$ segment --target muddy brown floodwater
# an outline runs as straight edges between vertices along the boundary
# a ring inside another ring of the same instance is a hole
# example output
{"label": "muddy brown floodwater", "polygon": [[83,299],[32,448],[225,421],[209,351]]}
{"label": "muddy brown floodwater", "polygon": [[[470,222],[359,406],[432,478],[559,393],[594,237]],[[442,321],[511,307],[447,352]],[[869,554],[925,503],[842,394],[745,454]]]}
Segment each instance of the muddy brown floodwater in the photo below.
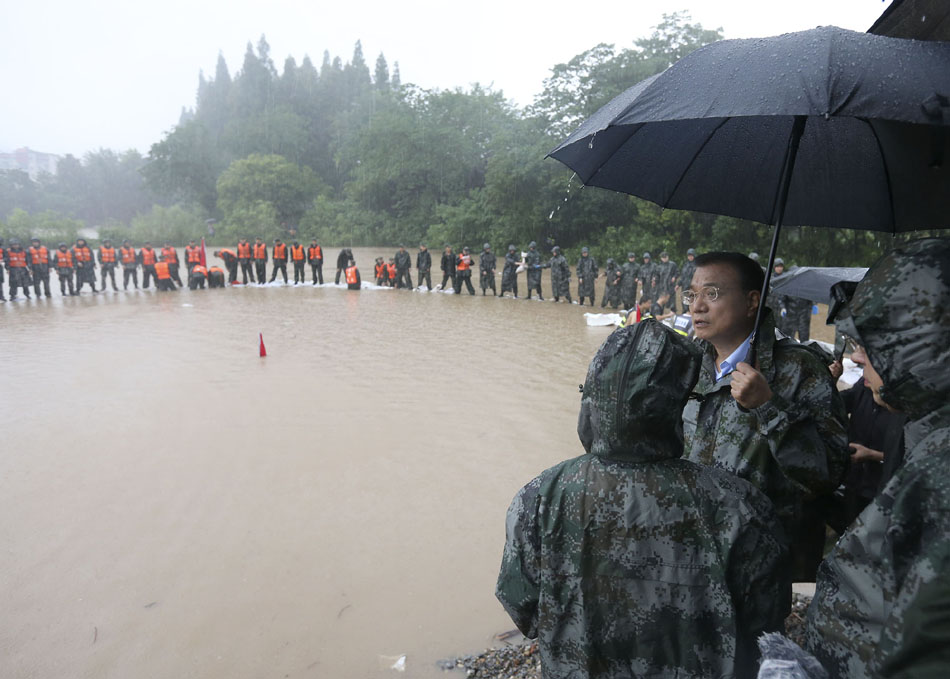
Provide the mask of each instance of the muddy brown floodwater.
{"label": "muddy brown floodwater", "polygon": [[[590,358],[611,329],[587,326],[578,305],[389,290],[356,291],[307,285],[176,292],[123,292],[15,302],[0,306],[0,351],[3,357],[4,443],[0,457],[0,674],[5,677],[442,677],[437,660],[479,651],[513,626],[492,594],[503,545],[505,508],[518,488],[541,470],[582,452],[575,432],[579,393]],[[365,280],[370,280],[373,258],[392,250],[354,249]],[[332,284],[336,249],[328,248],[325,275]],[[407,671],[401,676],[389,667],[404,654]],[[263,333],[269,356],[258,358],[258,332]]]}

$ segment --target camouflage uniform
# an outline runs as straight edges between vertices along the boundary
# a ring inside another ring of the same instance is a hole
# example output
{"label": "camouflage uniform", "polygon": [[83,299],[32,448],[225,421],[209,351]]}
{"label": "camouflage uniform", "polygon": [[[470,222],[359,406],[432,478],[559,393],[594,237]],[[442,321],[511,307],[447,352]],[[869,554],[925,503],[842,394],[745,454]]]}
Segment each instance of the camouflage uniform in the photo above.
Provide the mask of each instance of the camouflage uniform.
{"label": "camouflage uniform", "polygon": [[501,290],[500,295],[503,296],[505,292],[509,291],[513,292],[514,297],[518,297],[517,278],[517,270],[521,259],[514,246],[510,245],[507,253],[505,257],[505,263],[502,274]]}
{"label": "camouflage uniform", "polygon": [[616,264],[612,258],[608,258],[606,264],[605,275],[606,279],[602,301],[600,306],[603,308],[609,303],[613,309],[617,309],[621,302],[621,289],[623,272],[621,268]]}
{"label": "camouflage uniform", "polygon": [[790,601],[783,542],[775,537],[781,531],[767,499],[748,483],[728,473],[679,459],[683,452],[680,413],[696,378],[701,358],[696,346],[651,320],[613,332],[590,364],[577,431],[588,454],[562,463],[542,473],[518,492],[507,513],[507,541],[495,593],[524,635],[538,638],[543,677],[755,677],[754,638],[763,631],[781,629]]}
{"label": "camouflage uniform", "polygon": [[825,501],[838,486],[847,469],[850,451],[847,444],[847,419],[843,403],[826,365],[806,347],[787,339],[775,340],[773,315],[767,312],[761,328],[758,355],[759,367],[774,394],[769,401],[749,411],[741,410],[731,394],[731,374],[715,382],[714,348],[706,341],[703,367],[696,390],[701,400],[689,402],[683,414],[688,459],[727,470],[751,482],[772,500],[790,542],[794,581],[812,581],[822,554],[825,532],[824,517],[818,507],[818,499]]}
{"label": "camouflage uniform", "polygon": [[661,260],[654,265],[654,273],[657,283],[655,293],[657,297],[666,296],[670,298],[662,305],[666,307],[676,306],[673,303],[673,296],[675,293],[675,281],[679,274],[679,268],[671,259],[663,263],[662,258],[666,253],[661,253]]}
{"label": "camouflage uniform", "polygon": [[541,254],[536,249],[536,243],[532,241],[529,245],[529,249],[525,256],[525,263],[527,283],[527,296],[530,300],[533,291],[537,291],[539,299],[543,299],[541,288],[542,267],[541,260]]}
{"label": "camouflage uniform", "polygon": [[561,254],[560,248],[556,247],[552,251],[553,256],[547,265],[551,270],[551,278],[553,297],[556,302],[559,301],[560,297],[565,297],[570,304],[572,300],[570,289],[570,282],[571,274],[569,265],[566,258]]}
{"label": "camouflage uniform", "polygon": [[656,272],[656,266],[650,257],[649,253],[644,253],[644,260],[650,260],[645,262],[640,266],[639,281],[641,284],[641,297],[645,295],[649,297],[656,303],[656,287],[654,283]]}
{"label": "camouflage uniform", "polygon": [[807,617],[806,647],[820,659],[832,677],[899,676],[946,676],[950,665],[950,630],[946,622],[950,591],[950,425],[950,249],[949,239],[927,239],[912,242],[890,253],[872,267],[857,288],[848,308],[837,319],[838,330],[860,342],[883,382],[881,397],[891,406],[909,416],[905,429],[905,461],[878,495],[840,539],[819,570],[816,593]]}
{"label": "camouflage uniform", "polygon": [[596,260],[589,254],[585,256],[586,247],[584,248],[577,264],[576,271],[579,280],[578,287],[578,295],[580,304],[583,305],[585,297],[589,297],[591,306],[594,305],[595,288],[594,285],[599,272]]}
{"label": "camouflage uniform", "polygon": [[[628,261],[622,265],[623,275],[621,286],[621,295],[623,308],[630,310],[636,306],[637,298],[636,294],[637,290],[640,266],[635,260],[635,255],[631,252],[628,256]],[[629,261],[632,255],[635,261]]]}
{"label": "camouflage uniform", "polygon": [[479,264],[480,270],[480,286],[483,292],[483,296],[486,295],[487,290],[491,288],[493,295],[497,295],[495,281],[496,257],[490,250],[489,244],[486,243],[480,256]]}

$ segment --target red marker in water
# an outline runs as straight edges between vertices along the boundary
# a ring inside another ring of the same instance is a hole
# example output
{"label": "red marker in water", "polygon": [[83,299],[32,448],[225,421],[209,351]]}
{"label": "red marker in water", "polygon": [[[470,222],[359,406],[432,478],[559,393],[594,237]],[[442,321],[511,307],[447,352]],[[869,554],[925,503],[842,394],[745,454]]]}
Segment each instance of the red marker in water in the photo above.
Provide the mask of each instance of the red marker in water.
{"label": "red marker in water", "polygon": [[267,355],[265,346],[263,340],[262,333],[259,333],[259,357],[266,357]]}

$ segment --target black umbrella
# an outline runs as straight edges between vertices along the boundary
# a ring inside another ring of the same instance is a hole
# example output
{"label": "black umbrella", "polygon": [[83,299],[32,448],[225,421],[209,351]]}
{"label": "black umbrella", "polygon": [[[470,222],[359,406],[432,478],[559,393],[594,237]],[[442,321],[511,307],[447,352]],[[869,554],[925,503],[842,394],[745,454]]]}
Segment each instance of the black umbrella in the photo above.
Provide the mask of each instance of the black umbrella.
{"label": "black umbrella", "polygon": [[573,169],[585,184],[633,194],[667,207],[727,215],[776,225],[755,333],[760,323],[782,224],[851,228],[893,232],[950,227],[950,173],[944,161],[950,157],[950,43],[912,41],[853,32],[831,26],[769,38],[720,41],[695,51],[660,74],[635,85],[603,107],[549,155]]}
{"label": "black umbrella", "polygon": [[811,301],[829,304],[833,301],[831,289],[834,284],[844,281],[857,283],[863,278],[868,269],[864,267],[810,267],[806,266],[790,269],[781,276],[773,277],[771,293],[797,297]]}

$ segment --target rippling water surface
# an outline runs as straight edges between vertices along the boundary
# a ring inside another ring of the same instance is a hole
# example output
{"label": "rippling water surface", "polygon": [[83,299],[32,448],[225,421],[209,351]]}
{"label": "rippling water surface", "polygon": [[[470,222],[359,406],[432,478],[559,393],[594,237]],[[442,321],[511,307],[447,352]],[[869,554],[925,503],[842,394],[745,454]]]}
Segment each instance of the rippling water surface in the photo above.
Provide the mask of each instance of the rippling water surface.
{"label": "rippling water surface", "polygon": [[[387,666],[406,653],[408,677],[441,677],[436,660],[480,650],[513,626],[493,596],[508,502],[520,486],[543,469],[582,452],[575,432],[579,393],[589,361],[610,329],[587,327],[578,305],[389,290],[352,292],[330,286],[255,287],[157,294],[153,291],[60,297],[54,274],[54,298],[0,305],[0,350],[4,359],[4,443],[0,463],[0,650],[4,677],[371,677],[396,675]],[[373,259],[391,250],[354,249],[365,279],[370,279]],[[332,283],[336,251],[328,247],[325,277]],[[269,356],[258,358],[258,332],[263,332]]]}

